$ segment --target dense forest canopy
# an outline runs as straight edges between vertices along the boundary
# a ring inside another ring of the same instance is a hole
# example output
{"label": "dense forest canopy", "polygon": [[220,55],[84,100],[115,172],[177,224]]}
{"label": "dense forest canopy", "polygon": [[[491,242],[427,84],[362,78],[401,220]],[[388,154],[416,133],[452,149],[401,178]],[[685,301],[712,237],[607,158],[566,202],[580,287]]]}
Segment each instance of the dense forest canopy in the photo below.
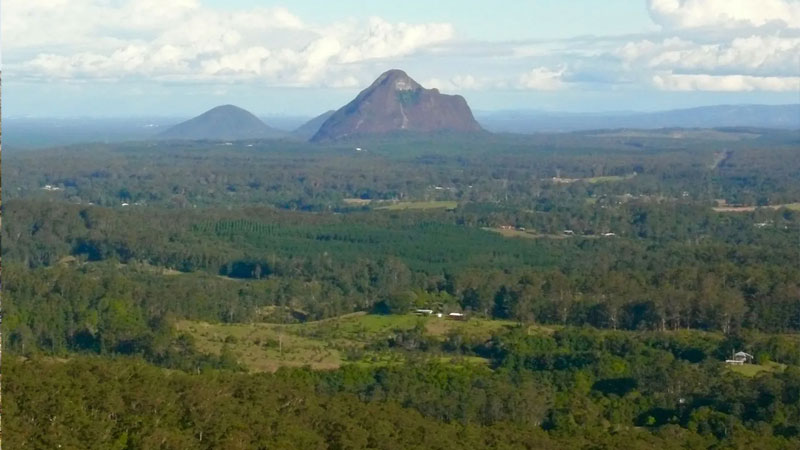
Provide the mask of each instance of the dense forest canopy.
{"label": "dense forest canopy", "polygon": [[[798,246],[800,231],[800,133],[751,129],[713,130],[605,131],[527,136],[398,136],[365,142],[324,146],[285,141],[167,142],[86,145],[6,153],[3,216],[4,435],[12,448],[409,448],[560,448],[797,448],[800,443],[800,277]],[[437,317],[409,318],[415,309],[465,314],[469,321],[459,327]],[[722,362],[741,349],[753,354],[756,363],[734,371]],[[247,362],[259,357],[280,368],[275,374],[261,373]],[[290,360],[302,345],[314,351],[307,359]],[[389,327],[376,328],[376,315],[388,316]]]}

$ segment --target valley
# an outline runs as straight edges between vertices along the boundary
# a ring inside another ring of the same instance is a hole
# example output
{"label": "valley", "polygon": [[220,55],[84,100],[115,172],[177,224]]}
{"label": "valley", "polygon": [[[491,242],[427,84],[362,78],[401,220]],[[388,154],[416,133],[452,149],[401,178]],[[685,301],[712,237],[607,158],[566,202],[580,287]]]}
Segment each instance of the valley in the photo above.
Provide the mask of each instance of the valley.
{"label": "valley", "polygon": [[[731,449],[744,447],[793,450],[800,437],[800,273],[797,249],[800,160],[798,131],[761,129],[628,130],[502,135],[481,131],[461,100],[441,97],[402,74],[390,72],[341,110],[315,121],[320,139],[276,137],[264,122],[236,106],[216,108],[154,140],[81,144],[5,152],[3,198],[3,350],[4,390],[4,441],[18,449],[33,441],[37,448],[85,448],[91,440],[98,448],[452,448],[510,448]],[[431,128],[425,114],[442,115],[452,107],[455,115]],[[46,426],[37,417],[45,410],[52,416]]]}
{"label": "valley", "polygon": [[14,450],[800,450],[800,0],[684,0],[451,2],[191,0],[2,0],[2,154],[1,443]]}

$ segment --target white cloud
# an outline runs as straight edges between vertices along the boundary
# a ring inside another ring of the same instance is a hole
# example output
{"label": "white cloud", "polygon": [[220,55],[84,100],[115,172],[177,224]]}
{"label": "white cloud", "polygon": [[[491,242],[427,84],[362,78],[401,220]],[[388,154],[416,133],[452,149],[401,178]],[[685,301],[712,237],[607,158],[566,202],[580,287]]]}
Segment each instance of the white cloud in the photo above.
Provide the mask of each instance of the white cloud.
{"label": "white cloud", "polygon": [[718,76],[703,74],[675,74],[670,73],[655,75],[652,80],[655,87],[662,90],[677,91],[713,91],[726,92],[759,91],[800,92],[800,77],[763,77],[740,75],[722,75]]}
{"label": "white cloud", "polygon": [[747,37],[736,38],[729,42],[706,44],[698,43],[676,37],[656,42],[647,40],[628,43],[615,53],[630,67],[643,66],[651,69],[668,70],[697,71],[707,73],[731,73],[747,75],[784,75],[796,73],[800,68],[800,38],[785,38],[777,36],[762,36],[752,35]]}
{"label": "white cloud", "polygon": [[641,40],[624,44],[610,54],[620,60],[624,69],[662,90],[743,92],[748,91],[787,91],[798,90],[797,78],[800,73],[800,39],[797,32],[800,28],[800,0],[647,0],[651,18],[672,36],[666,38]]}
{"label": "white cloud", "polygon": [[329,80],[326,84],[331,87],[336,88],[354,88],[361,87],[362,81],[351,75],[347,75],[340,78],[333,78]]}
{"label": "white cloud", "polygon": [[4,13],[4,30],[7,73],[17,79],[104,79],[143,78],[167,80],[261,80],[277,85],[307,86],[311,85],[352,86],[358,83],[353,73],[341,74],[344,66],[356,73],[359,64],[371,60],[403,57],[451,39],[454,35],[453,25],[440,23],[419,24],[391,23],[379,18],[371,18],[367,23],[349,22],[321,28],[309,26],[285,8],[259,8],[235,12],[224,12],[202,6],[197,0],[129,0],[110,2],[103,0],[7,0]]}
{"label": "white cloud", "polygon": [[518,87],[524,89],[546,91],[552,91],[564,89],[568,84],[564,82],[563,77],[566,71],[565,67],[555,70],[546,67],[538,67],[520,76]]}
{"label": "white cloud", "polygon": [[720,27],[725,28],[756,27],[772,24],[780,25],[791,28],[800,28],[800,3],[796,0],[648,0],[648,8],[651,16],[656,23],[668,28],[697,28]]}
{"label": "white cloud", "polygon": [[478,79],[472,75],[469,74],[465,75],[457,75],[448,79],[432,78],[427,80],[422,83],[425,88],[434,88],[444,92],[457,92],[469,90],[479,90],[495,84],[484,79]]}
{"label": "white cloud", "polygon": [[351,63],[371,59],[402,56],[412,53],[418,49],[449,40],[455,35],[453,25],[442,23],[437,23],[417,25],[411,25],[403,23],[392,24],[379,18],[372,18],[363,32],[355,31],[356,38],[341,54],[341,63]]}
{"label": "white cloud", "polygon": [[31,81],[132,80],[227,82],[254,82],[270,86],[317,86],[351,88],[367,85],[374,75],[392,66],[412,70],[423,66],[432,77],[422,84],[448,92],[513,89],[547,91],[602,85],[602,89],[631,86],[665,89],[696,90],[784,90],[800,72],[800,0],[644,0],[654,21],[661,25],[662,31],[625,43],[618,37],[598,37],[544,41],[486,42],[458,41],[454,27],[447,23],[400,23],[377,18],[311,25],[284,7],[225,10],[206,7],[201,0],[5,0],[3,6],[4,69],[9,78]]}

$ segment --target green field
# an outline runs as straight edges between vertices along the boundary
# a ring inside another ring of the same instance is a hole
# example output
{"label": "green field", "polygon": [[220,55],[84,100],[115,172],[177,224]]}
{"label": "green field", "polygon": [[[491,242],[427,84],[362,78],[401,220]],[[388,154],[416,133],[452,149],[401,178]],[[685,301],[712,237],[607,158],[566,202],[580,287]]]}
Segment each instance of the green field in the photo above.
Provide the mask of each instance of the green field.
{"label": "green field", "polygon": [[[412,315],[371,315],[363,313],[356,313],[336,318],[300,324],[212,324],[204,322],[181,321],[176,324],[177,330],[192,335],[200,352],[219,355],[225,348],[234,354],[238,362],[253,372],[273,372],[281,367],[293,367],[308,366],[316,370],[328,370],[335,369],[347,363],[368,364],[390,364],[403,362],[404,357],[401,352],[386,350],[378,351],[369,349],[368,345],[387,340],[397,333],[421,327],[423,336],[436,340],[444,340],[450,332],[456,331],[466,339],[488,340],[493,334],[518,325],[512,321],[473,319],[462,322],[435,317],[423,317]],[[445,356],[441,358],[462,363],[487,363],[485,359],[473,357]],[[554,329],[545,327],[530,327],[529,332],[551,333]]]}
{"label": "green field", "polygon": [[563,234],[550,234],[552,235],[539,234],[533,231],[527,230],[506,229],[498,228],[481,228],[484,230],[497,233],[505,237],[513,238],[536,239],[565,239],[571,237]]}
{"label": "green field", "polygon": [[344,197],[343,202],[344,203],[351,206],[362,206],[369,205],[372,201],[371,199],[351,198],[345,198]]}
{"label": "green field", "polygon": [[786,365],[772,362],[769,362],[763,365],[755,364],[733,365],[728,366],[730,371],[749,377],[753,377],[763,372],[778,372],[783,371],[786,367]]}
{"label": "green field", "polygon": [[592,177],[582,180],[593,184],[598,183],[605,183],[625,181],[633,178],[637,175],[635,174],[636,173],[622,176],[606,176]]}
{"label": "green field", "polygon": [[[177,330],[192,336],[199,351],[203,353],[219,355],[224,351],[230,352],[241,365],[251,372],[273,372],[282,367],[309,367],[315,370],[333,370],[347,364],[367,366],[382,366],[406,363],[408,352],[385,345],[391,338],[416,329],[425,338],[433,342],[443,342],[452,334],[458,333],[464,341],[482,342],[521,325],[513,321],[476,318],[461,322],[433,316],[399,315],[378,315],[359,312],[325,320],[292,324],[259,323],[243,324],[213,324],[205,322],[184,320],[176,323]],[[725,369],[752,378],[762,372],[778,372],[786,369],[784,364],[770,362],[763,365],[749,364],[738,366],[727,365]],[[433,351],[427,357],[460,365],[473,364],[488,364],[488,360],[474,356],[464,356]],[[526,325],[528,334],[551,334],[560,327],[554,326]]]}
{"label": "green field", "polygon": [[454,201],[429,201],[425,202],[399,202],[374,208],[380,210],[417,210],[440,209],[452,210],[457,208],[458,203]]}
{"label": "green field", "polygon": [[783,208],[794,211],[800,211],[800,201],[795,203],[790,203],[774,205],[762,206],[720,206],[712,208],[716,212],[752,212],[758,209],[771,209],[775,210]]}

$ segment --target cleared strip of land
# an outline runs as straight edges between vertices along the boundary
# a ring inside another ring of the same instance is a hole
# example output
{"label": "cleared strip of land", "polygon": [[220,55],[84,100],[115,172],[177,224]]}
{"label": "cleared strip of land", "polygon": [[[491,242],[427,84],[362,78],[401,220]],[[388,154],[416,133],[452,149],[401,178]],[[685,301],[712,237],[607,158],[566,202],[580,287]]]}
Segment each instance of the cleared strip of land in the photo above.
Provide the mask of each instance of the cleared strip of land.
{"label": "cleared strip of land", "polygon": [[556,177],[552,178],[552,182],[559,184],[569,184],[581,181],[592,184],[602,183],[619,182],[633,179],[637,174],[635,173],[625,175],[602,176],[583,178],[568,178]]}
{"label": "cleared strip of land", "polygon": [[491,228],[485,227],[481,229],[500,234],[505,237],[513,238],[536,239],[566,239],[572,236],[561,234],[540,234],[533,231],[498,228]]}
{"label": "cleared strip of land", "polygon": [[342,200],[346,204],[352,206],[362,206],[369,205],[373,200],[369,199],[353,198],[346,198]]}
{"label": "cleared strip of land", "polygon": [[729,370],[747,377],[754,377],[760,373],[765,372],[782,372],[787,366],[783,364],[772,362],[768,362],[762,365],[755,364],[731,365],[727,366]]}
{"label": "cleared strip of land", "polygon": [[800,211],[800,202],[795,203],[790,203],[774,205],[760,206],[720,206],[711,208],[716,212],[752,212],[758,209],[771,209],[775,210],[779,209],[784,208],[795,211]]}
{"label": "cleared strip of land", "polygon": [[378,210],[416,210],[439,209],[443,209],[452,210],[457,208],[458,204],[456,201],[428,201],[426,202],[399,202],[374,208]]}

